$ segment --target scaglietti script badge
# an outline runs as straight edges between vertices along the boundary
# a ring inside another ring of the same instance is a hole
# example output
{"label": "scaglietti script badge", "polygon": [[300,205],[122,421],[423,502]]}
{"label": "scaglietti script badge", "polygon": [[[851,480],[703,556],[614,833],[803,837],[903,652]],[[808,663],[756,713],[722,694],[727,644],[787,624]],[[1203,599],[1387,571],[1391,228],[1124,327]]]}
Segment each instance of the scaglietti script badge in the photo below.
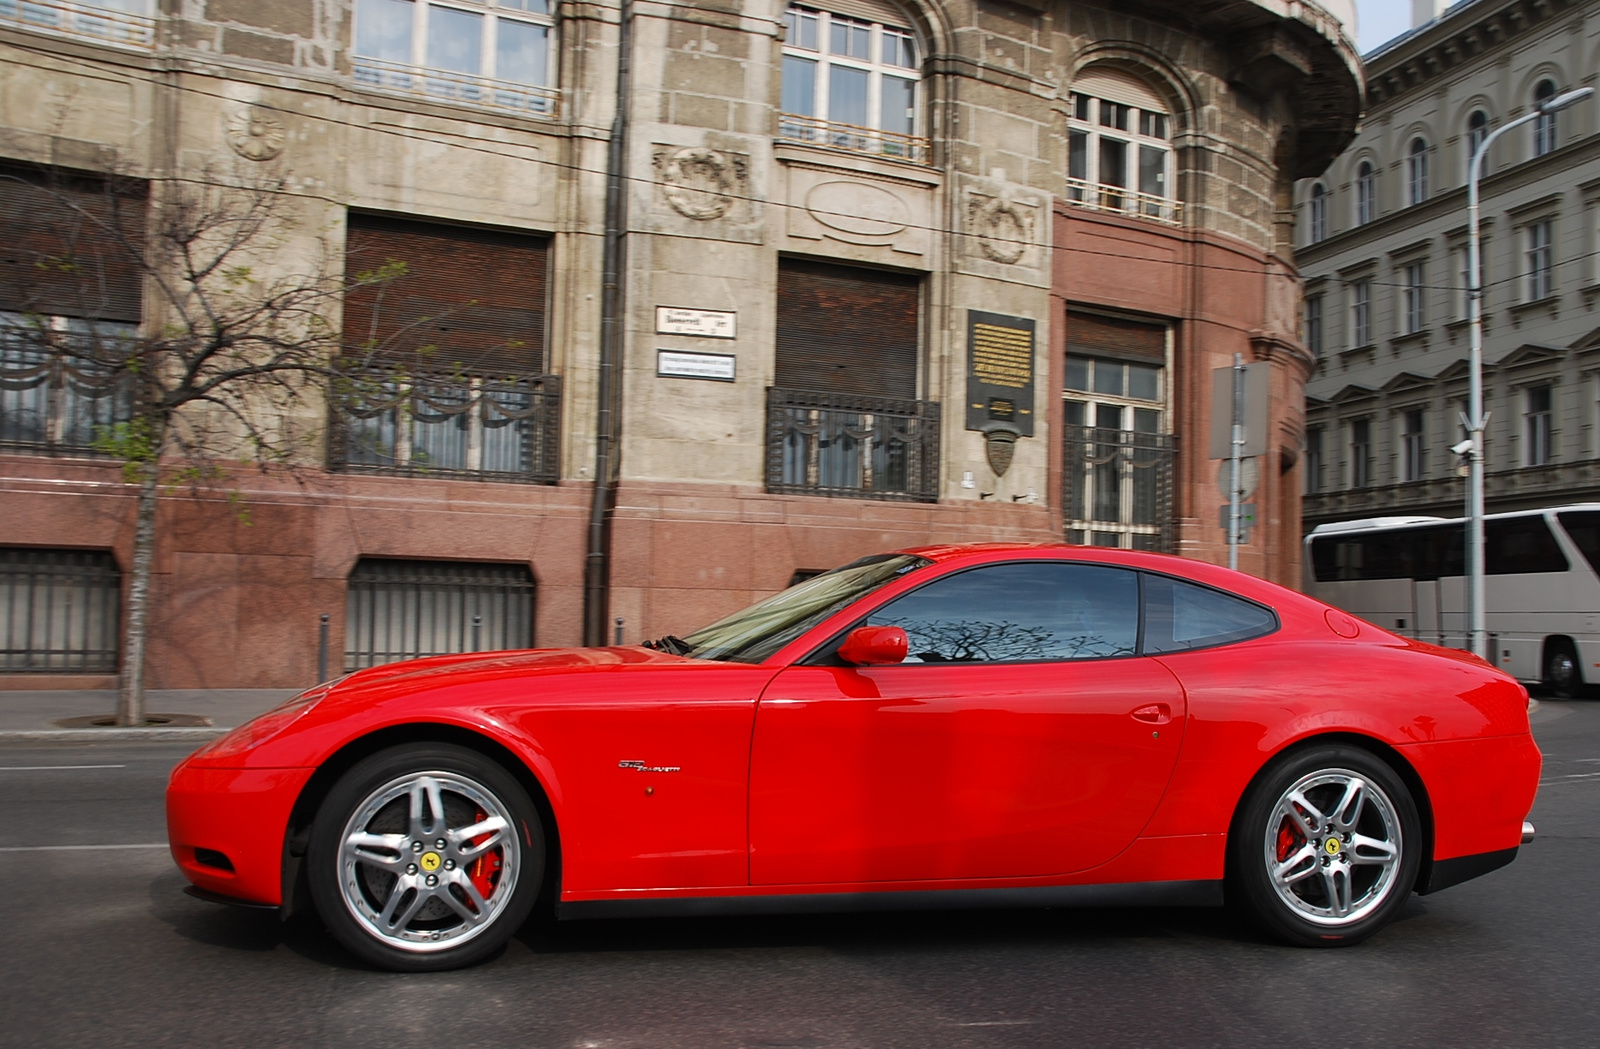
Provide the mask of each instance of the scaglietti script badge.
{"label": "scaglietti script badge", "polygon": [[681,771],[681,767],[675,766],[650,766],[641,761],[629,760],[623,760],[618,763],[619,769],[630,769],[638,771],[654,773],[671,773]]}

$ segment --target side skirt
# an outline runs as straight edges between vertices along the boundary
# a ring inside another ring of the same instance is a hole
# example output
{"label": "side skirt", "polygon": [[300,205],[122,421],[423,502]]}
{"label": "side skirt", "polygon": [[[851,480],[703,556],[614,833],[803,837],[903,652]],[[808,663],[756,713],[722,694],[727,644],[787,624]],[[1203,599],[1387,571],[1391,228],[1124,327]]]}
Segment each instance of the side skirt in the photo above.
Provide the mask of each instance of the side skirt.
{"label": "side skirt", "polygon": [[1434,861],[1427,886],[1419,890],[1419,894],[1427,895],[1480,876],[1512,863],[1518,852],[1517,846],[1508,849]]}
{"label": "side skirt", "polygon": [[1210,907],[1223,905],[1223,883],[1219,879],[1136,883],[960,890],[930,890],[643,898],[562,902],[556,904],[557,919],[578,919],[839,913],[891,911],[1073,907]]}

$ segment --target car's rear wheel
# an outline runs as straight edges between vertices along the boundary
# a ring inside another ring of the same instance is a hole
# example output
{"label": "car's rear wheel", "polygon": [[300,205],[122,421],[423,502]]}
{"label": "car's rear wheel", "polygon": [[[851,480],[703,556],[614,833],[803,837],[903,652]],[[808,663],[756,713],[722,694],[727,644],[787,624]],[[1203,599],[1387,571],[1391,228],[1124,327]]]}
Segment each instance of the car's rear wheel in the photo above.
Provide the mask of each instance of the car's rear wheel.
{"label": "car's rear wheel", "polygon": [[1271,767],[1250,790],[1240,808],[1229,844],[1229,897],[1267,931],[1291,943],[1310,946],[1350,945],[1368,938],[1392,920],[1408,899],[1417,878],[1423,840],[1416,802],[1396,772],[1369,751],[1335,744],[1294,752]]}
{"label": "car's rear wheel", "polygon": [[472,750],[449,745],[405,745],[381,751],[356,764],[336,783],[317,812],[307,854],[308,883],[320,917],[343,946],[372,964],[399,971],[441,970],[475,964],[500,949],[526,919],[538,893],[544,866],[544,840],[537,812],[520,784],[503,767]]}

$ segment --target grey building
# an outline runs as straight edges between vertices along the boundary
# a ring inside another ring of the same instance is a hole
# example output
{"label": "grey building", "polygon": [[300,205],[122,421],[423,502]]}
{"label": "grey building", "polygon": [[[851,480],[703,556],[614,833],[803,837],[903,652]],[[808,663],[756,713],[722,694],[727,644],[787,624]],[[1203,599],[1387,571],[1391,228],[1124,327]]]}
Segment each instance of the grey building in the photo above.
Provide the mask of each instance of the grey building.
{"label": "grey building", "polygon": [[[1467,173],[1470,153],[1492,129],[1529,112],[1541,98],[1596,82],[1600,63],[1600,3],[1593,0],[1466,0],[1435,16],[1432,4],[1419,2],[1418,27],[1368,56],[1367,117],[1357,139],[1322,177],[1296,184],[1298,260],[1305,282],[1303,338],[1319,360],[1307,386],[1304,527],[1380,514],[1461,514],[1466,486],[1450,448],[1464,437],[1461,418],[1468,394]],[[1600,497],[1600,134],[1600,103],[1589,101],[1503,136],[1490,155],[1483,190],[1485,408],[1492,412],[1487,433],[1487,506],[1492,513]]]}

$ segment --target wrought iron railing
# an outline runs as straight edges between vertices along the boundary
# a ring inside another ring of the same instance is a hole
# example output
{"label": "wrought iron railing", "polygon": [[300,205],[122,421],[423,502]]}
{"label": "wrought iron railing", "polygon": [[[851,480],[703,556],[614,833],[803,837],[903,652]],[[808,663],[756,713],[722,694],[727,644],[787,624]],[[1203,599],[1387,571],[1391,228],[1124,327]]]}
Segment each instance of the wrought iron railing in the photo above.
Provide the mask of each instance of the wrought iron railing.
{"label": "wrought iron railing", "polygon": [[143,15],[86,3],[75,3],[70,0],[0,0],[0,24],[8,24],[145,50],[153,50],[155,46],[155,18]]}
{"label": "wrought iron railing", "polygon": [[1097,545],[1130,545],[1137,549],[1173,550],[1174,540],[1172,516],[1175,440],[1169,435],[1068,424],[1064,426],[1064,504],[1068,541],[1088,542]]}
{"label": "wrought iron railing", "polygon": [[0,673],[58,673],[109,674],[117,671],[121,593],[120,574],[111,553],[100,551],[4,548],[0,550]]}
{"label": "wrought iron railing", "polygon": [[532,646],[535,582],[526,565],[418,561],[363,558],[348,578],[344,666],[347,671],[432,655],[526,648]]}
{"label": "wrought iron railing", "polygon": [[766,483],[769,491],[893,500],[933,502],[938,498],[940,411],[938,403],[778,388],[768,388]]}
{"label": "wrought iron railing", "polygon": [[779,113],[778,139],[877,155],[924,165],[930,163],[931,151],[929,138],[868,128],[846,123],[787,113]]}
{"label": "wrought iron railing", "polygon": [[352,79],[357,85],[382,91],[509,110],[541,117],[557,116],[560,93],[558,89],[494,79],[481,76],[387,61],[355,55],[352,59]]}
{"label": "wrought iron railing", "polygon": [[1069,204],[1093,210],[1107,211],[1144,218],[1175,226],[1182,224],[1182,202],[1158,195],[1140,192],[1123,187],[1089,182],[1081,179],[1067,178],[1067,199]]}
{"label": "wrought iron railing", "polygon": [[561,378],[548,375],[510,377],[405,375],[391,372],[366,370],[353,374],[335,390],[331,402],[329,466],[338,471],[554,484],[559,478]]}

